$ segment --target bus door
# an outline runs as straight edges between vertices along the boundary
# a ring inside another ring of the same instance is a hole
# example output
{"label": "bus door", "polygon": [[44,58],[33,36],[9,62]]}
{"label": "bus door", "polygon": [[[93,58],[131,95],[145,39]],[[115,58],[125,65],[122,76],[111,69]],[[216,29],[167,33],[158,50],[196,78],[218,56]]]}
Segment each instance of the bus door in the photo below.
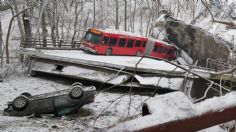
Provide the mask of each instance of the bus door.
{"label": "bus door", "polygon": [[121,55],[125,55],[129,52],[126,50],[126,47],[127,37],[121,36],[119,36],[119,41],[116,48],[117,52],[117,54]]}
{"label": "bus door", "polygon": [[149,38],[148,39],[145,49],[144,55],[149,56],[150,56],[151,53],[154,47],[155,43],[155,39]]}
{"label": "bus door", "polygon": [[104,54],[107,48],[108,48],[109,38],[110,38],[109,35],[105,34],[103,37],[98,49],[98,54]]}

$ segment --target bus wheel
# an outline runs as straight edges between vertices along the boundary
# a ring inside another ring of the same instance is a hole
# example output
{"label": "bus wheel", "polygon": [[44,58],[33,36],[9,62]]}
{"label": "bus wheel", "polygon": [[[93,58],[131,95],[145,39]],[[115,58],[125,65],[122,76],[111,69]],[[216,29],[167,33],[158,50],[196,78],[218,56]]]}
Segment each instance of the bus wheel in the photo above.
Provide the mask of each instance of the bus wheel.
{"label": "bus wheel", "polygon": [[111,55],[112,53],[112,48],[111,50],[110,48],[106,50],[105,55]]}
{"label": "bus wheel", "polygon": [[141,56],[141,51],[137,51],[136,56]]}

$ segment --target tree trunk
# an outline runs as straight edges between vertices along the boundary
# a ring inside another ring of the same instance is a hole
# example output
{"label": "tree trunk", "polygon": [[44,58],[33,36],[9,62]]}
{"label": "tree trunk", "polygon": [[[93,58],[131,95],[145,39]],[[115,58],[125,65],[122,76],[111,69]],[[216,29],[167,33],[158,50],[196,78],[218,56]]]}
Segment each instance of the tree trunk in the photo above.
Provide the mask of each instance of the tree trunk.
{"label": "tree trunk", "polygon": [[72,42],[71,45],[73,49],[75,46],[74,40],[76,35],[77,29],[78,15],[79,17],[78,5],[80,4],[75,4],[75,19],[74,26],[74,30],[72,38]]}
{"label": "tree trunk", "polygon": [[118,18],[119,14],[118,13],[119,7],[118,3],[119,5],[118,0],[116,0],[116,16],[115,29],[119,29],[119,19]]}
{"label": "tree trunk", "polygon": [[1,20],[0,22],[0,48],[1,62],[1,68],[3,68],[3,49],[2,51],[3,47],[3,42],[2,35],[2,31]]}
{"label": "tree trunk", "polygon": [[55,20],[56,22],[55,18],[56,20],[56,6],[57,8],[56,4],[57,6],[57,2],[58,1],[54,0],[53,3],[52,17],[51,24],[51,36],[52,42],[54,47],[56,47],[56,35],[55,34],[56,24]]}
{"label": "tree trunk", "polygon": [[[89,19],[90,10],[89,10],[85,21],[84,24],[84,29],[85,31],[87,27],[88,17]],[[84,31],[83,34],[84,36]]]}
{"label": "tree trunk", "polygon": [[126,32],[127,30],[127,2],[128,1],[124,0],[125,2],[125,22],[124,26],[126,26],[124,28]]}
{"label": "tree trunk", "polygon": [[135,19],[136,9],[136,3],[137,5],[136,1],[134,1],[135,3],[133,14],[133,22],[132,26],[133,24],[132,28],[132,32],[134,32],[134,28],[136,27],[134,27],[135,23]]}
{"label": "tree trunk", "polygon": [[96,15],[96,9],[95,6],[96,8],[96,4],[95,1],[97,0],[94,0],[93,7],[93,27],[95,27]]}
{"label": "tree trunk", "polygon": [[22,46],[25,47],[23,48],[30,47],[32,46],[32,42],[29,41],[32,40],[32,34],[31,30],[30,19],[29,12],[28,11],[24,11],[22,17],[23,15],[22,19],[23,17],[23,21],[25,33],[25,39],[27,43],[24,43],[26,44]]}
{"label": "tree trunk", "polygon": [[[17,17],[17,19],[18,25],[21,36],[21,38],[22,38],[26,37],[24,36],[24,32],[21,19],[19,14]],[[16,14],[19,12],[16,0],[11,0],[11,5],[12,3],[15,9]]]}
{"label": "tree trunk", "polygon": [[148,18],[148,23],[147,24],[145,37],[148,37],[148,33],[151,19],[152,14],[150,5],[148,1],[147,1],[148,3],[148,7],[150,12],[150,16]]}
{"label": "tree trunk", "polygon": [[41,20],[42,32],[43,46],[43,47],[47,47],[47,35],[46,22],[46,16],[44,11],[43,11]]}
{"label": "tree trunk", "polygon": [[[80,18],[79,24],[78,33],[76,39],[78,39],[81,33],[82,21],[84,18],[83,19],[84,14],[83,9],[83,3],[81,3],[82,5],[81,4],[80,15],[81,13]],[[83,26],[85,26],[84,24]]]}
{"label": "tree trunk", "polygon": [[59,38],[59,27],[60,15],[59,15],[57,7],[56,8],[56,30],[55,28],[56,36],[57,41]]}
{"label": "tree trunk", "polygon": [[140,28],[139,33],[140,31],[143,36],[143,10],[141,8],[140,17]]}

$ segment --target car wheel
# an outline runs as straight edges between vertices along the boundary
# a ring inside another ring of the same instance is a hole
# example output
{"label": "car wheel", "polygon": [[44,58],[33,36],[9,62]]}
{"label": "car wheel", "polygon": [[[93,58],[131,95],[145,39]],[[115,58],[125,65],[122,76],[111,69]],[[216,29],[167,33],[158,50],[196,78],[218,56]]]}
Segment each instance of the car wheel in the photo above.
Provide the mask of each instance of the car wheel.
{"label": "car wheel", "polygon": [[73,99],[78,99],[83,95],[83,91],[81,86],[75,86],[77,87],[73,87],[73,88],[69,93],[70,97]]}
{"label": "car wheel", "polygon": [[76,82],[72,84],[72,87],[79,86],[83,87],[81,86],[83,86],[82,83],[78,82]]}
{"label": "car wheel", "polygon": [[137,51],[136,56],[141,56],[141,51]]}
{"label": "car wheel", "polygon": [[106,50],[105,55],[112,55],[112,49],[110,48]]}
{"label": "car wheel", "polygon": [[25,109],[28,104],[28,98],[26,96],[22,95],[21,95],[17,97],[13,100],[12,105],[15,110],[21,110]]}
{"label": "car wheel", "polygon": [[20,95],[23,95],[27,97],[31,97],[32,95],[30,93],[26,92],[25,92]]}

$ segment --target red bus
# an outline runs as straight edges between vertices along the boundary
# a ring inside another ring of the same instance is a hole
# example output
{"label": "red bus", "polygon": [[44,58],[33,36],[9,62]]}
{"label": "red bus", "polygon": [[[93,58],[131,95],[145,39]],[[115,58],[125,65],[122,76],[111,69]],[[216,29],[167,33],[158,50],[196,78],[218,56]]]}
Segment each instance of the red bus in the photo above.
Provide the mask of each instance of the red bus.
{"label": "red bus", "polygon": [[111,55],[127,55],[138,56],[147,55],[164,59],[172,60],[176,58],[176,51],[177,51],[175,47],[165,42],[157,40],[151,39],[137,35],[127,32],[118,31],[114,30],[103,30],[97,29],[91,28],[93,29],[89,29],[82,41],[81,48],[82,49],[87,50],[96,54]]}

